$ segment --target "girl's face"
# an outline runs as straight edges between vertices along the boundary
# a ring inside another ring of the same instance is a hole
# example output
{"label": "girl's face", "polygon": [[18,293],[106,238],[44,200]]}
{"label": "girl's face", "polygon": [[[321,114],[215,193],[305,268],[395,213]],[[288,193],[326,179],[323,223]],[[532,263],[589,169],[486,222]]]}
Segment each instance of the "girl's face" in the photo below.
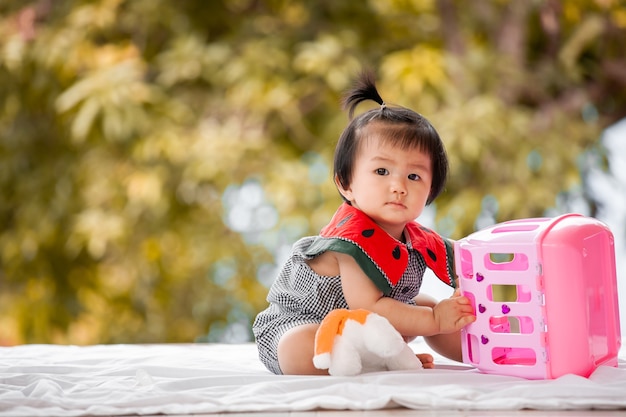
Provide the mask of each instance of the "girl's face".
{"label": "girl's face", "polygon": [[413,149],[405,149],[391,145],[389,142],[382,140],[379,133],[373,131],[361,144],[356,156],[351,184],[345,189],[338,184],[339,191],[355,207],[361,210],[392,236],[400,240],[405,226],[408,222],[413,221],[421,214],[430,193],[432,178],[432,164],[430,156],[417,148]]}

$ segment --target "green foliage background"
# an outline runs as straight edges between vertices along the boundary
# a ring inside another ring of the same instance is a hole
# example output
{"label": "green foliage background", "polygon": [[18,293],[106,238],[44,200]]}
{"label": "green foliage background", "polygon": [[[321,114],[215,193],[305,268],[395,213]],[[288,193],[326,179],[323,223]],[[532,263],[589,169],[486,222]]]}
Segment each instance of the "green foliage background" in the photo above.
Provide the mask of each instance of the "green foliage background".
{"label": "green foliage background", "polygon": [[[183,342],[197,340],[227,340],[234,324],[246,330],[257,311],[264,307],[267,288],[259,277],[270,270],[278,248],[322,227],[340,203],[328,170],[336,140],[348,119],[338,106],[341,95],[361,67],[371,67],[379,74],[379,89],[385,100],[418,110],[434,123],[447,144],[452,172],[446,192],[436,201],[438,231],[455,239],[475,230],[477,217],[488,208],[497,221],[541,215],[554,204],[559,193],[580,187],[577,158],[596,143],[603,127],[626,115],[626,8],[619,0],[488,1],[430,0],[309,1],[305,0],[62,0],[4,1],[0,9],[0,344],[47,343]],[[247,186],[261,185],[263,203],[275,216],[253,218],[248,231],[229,226],[228,195],[244,194]]]}

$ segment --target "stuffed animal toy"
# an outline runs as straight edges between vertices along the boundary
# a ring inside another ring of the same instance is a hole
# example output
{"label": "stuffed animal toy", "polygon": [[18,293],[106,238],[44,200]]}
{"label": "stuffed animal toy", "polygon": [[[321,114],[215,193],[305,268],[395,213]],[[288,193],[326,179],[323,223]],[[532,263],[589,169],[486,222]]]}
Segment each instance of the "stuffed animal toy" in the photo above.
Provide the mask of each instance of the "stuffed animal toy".
{"label": "stuffed animal toy", "polygon": [[337,309],[330,312],[322,322],[316,333],[315,344],[314,366],[319,369],[328,369],[330,375],[337,376],[350,376],[365,372],[371,372],[389,370],[413,370],[422,368],[421,362],[396,329],[383,316],[361,309],[353,310]]}

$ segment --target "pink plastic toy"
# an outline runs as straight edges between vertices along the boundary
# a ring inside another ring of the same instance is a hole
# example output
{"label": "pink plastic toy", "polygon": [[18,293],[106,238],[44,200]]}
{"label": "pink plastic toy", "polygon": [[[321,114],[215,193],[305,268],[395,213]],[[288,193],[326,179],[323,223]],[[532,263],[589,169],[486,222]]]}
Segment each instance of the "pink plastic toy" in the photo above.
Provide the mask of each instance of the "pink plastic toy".
{"label": "pink plastic toy", "polygon": [[570,373],[587,377],[600,365],[617,366],[617,357],[621,342],[613,235],[606,225],[595,219],[575,214],[568,214],[555,218],[539,218],[510,221],[476,232],[455,243],[455,263],[461,292],[472,300],[477,317],[477,321],[462,330],[463,361],[484,372],[524,377],[530,379],[551,379]]}

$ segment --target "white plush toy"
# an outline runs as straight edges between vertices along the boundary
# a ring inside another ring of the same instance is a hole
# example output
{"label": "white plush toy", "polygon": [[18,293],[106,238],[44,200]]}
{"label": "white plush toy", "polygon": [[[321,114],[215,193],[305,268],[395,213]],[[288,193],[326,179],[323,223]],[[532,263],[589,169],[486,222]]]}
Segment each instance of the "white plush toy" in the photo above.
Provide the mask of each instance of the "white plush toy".
{"label": "white plush toy", "polygon": [[421,362],[396,329],[383,316],[361,309],[355,310],[337,309],[330,312],[322,322],[316,334],[315,343],[315,354],[313,360],[315,367],[319,369],[328,369],[330,375],[337,376],[350,376],[365,372],[370,372],[388,370],[413,370],[422,368]]}

